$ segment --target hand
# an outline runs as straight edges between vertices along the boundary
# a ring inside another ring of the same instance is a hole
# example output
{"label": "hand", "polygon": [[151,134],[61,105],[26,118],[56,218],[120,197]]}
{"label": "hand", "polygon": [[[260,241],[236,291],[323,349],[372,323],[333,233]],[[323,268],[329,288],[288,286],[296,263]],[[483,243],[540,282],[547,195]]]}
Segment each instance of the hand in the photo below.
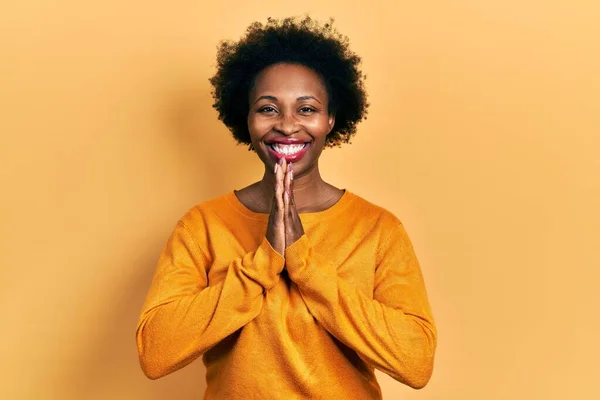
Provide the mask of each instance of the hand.
{"label": "hand", "polygon": [[286,169],[284,180],[284,206],[285,246],[286,249],[294,243],[304,235],[303,225],[302,224],[295,205],[293,190],[293,166],[291,162]]}
{"label": "hand", "polygon": [[271,211],[269,217],[266,238],[277,252],[283,256],[286,248],[285,221],[285,210],[283,196],[285,188],[284,187],[284,176],[287,168],[285,159],[281,158],[275,166],[274,173],[274,198],[273,196]]}

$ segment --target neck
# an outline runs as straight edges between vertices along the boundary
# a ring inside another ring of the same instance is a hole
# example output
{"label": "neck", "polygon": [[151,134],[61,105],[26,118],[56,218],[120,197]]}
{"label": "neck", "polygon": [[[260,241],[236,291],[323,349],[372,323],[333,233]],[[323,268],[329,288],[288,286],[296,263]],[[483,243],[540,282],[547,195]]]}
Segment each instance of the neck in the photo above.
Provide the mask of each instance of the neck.
{"label": "neck", "polygon": [[[309,209],[319,205],[323,202],[323,198],[327,190],[331,188],[331,185],[327,184],[322,178],[319,171],[318,163],[314,163],[316,164],[300,174],[294,173],[293,193],[296,206],[299,212],[305,209]],[[263,177],[259,184],[262,193],[265,199],[272,199],[274,188],[274,176],[273,171],[265,169]]]}

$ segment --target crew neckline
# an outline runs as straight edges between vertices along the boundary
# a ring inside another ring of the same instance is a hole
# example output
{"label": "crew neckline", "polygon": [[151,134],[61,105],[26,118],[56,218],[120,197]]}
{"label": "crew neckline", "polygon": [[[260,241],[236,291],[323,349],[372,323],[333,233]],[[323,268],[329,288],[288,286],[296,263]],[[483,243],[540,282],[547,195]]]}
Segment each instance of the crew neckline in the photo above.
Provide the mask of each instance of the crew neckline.
{"label": "crew neckline", "polygon": [[[338,201],[328,208],[321,211],[299,213],[300,218],[303,223],[309,223],[315,221],[322,221],[338,214],[343,211],[352,200],[353,194],[346,189],[342,189],[344,192]],[[251,210],[242,203],[235,193],[237,190],[232,190],[226,194],[226,198],[232,207],[238,212],[244,216],[253,220],[268,221],[269,213],[260,213]]]}

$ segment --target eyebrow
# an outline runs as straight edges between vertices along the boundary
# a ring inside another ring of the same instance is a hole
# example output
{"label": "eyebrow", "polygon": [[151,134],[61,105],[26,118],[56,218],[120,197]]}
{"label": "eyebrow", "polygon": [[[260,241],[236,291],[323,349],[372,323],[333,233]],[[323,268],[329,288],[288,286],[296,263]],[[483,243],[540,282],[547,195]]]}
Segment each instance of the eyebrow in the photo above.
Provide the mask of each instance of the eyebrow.
{"label": "eyebrow", "polygon": [[[275,101],[279,100],[274,96],[268,95],[262,95],[264,96],[260,96],[254,103],[255,105],[259,100],[264,99],[274,101]],[[298,101],[300,101],[312,99],[320,103],[321,103],[318,99],[313,96],[307,95],[305,96],[301,96],[296,99]]]}

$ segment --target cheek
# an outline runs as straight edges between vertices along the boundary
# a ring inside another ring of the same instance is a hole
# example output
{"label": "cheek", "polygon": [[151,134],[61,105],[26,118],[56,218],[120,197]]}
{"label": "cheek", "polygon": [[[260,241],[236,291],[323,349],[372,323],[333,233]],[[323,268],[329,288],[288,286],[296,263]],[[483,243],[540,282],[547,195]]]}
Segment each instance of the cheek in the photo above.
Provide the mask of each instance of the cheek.
{"label": "cheek", "polygon": [[322,117],[316,118],[306,124],[306,128],[310,131],[312,135],[319,138],[324,137],[330,132],[329,125],[329,119],[326,115],[326,117]]}
{"label": "cheek", "polygon": [[248,120],[248,129],[252,139],[256,139],[260,140],[271,128],[271,123],[263,118],[249,117]]}

